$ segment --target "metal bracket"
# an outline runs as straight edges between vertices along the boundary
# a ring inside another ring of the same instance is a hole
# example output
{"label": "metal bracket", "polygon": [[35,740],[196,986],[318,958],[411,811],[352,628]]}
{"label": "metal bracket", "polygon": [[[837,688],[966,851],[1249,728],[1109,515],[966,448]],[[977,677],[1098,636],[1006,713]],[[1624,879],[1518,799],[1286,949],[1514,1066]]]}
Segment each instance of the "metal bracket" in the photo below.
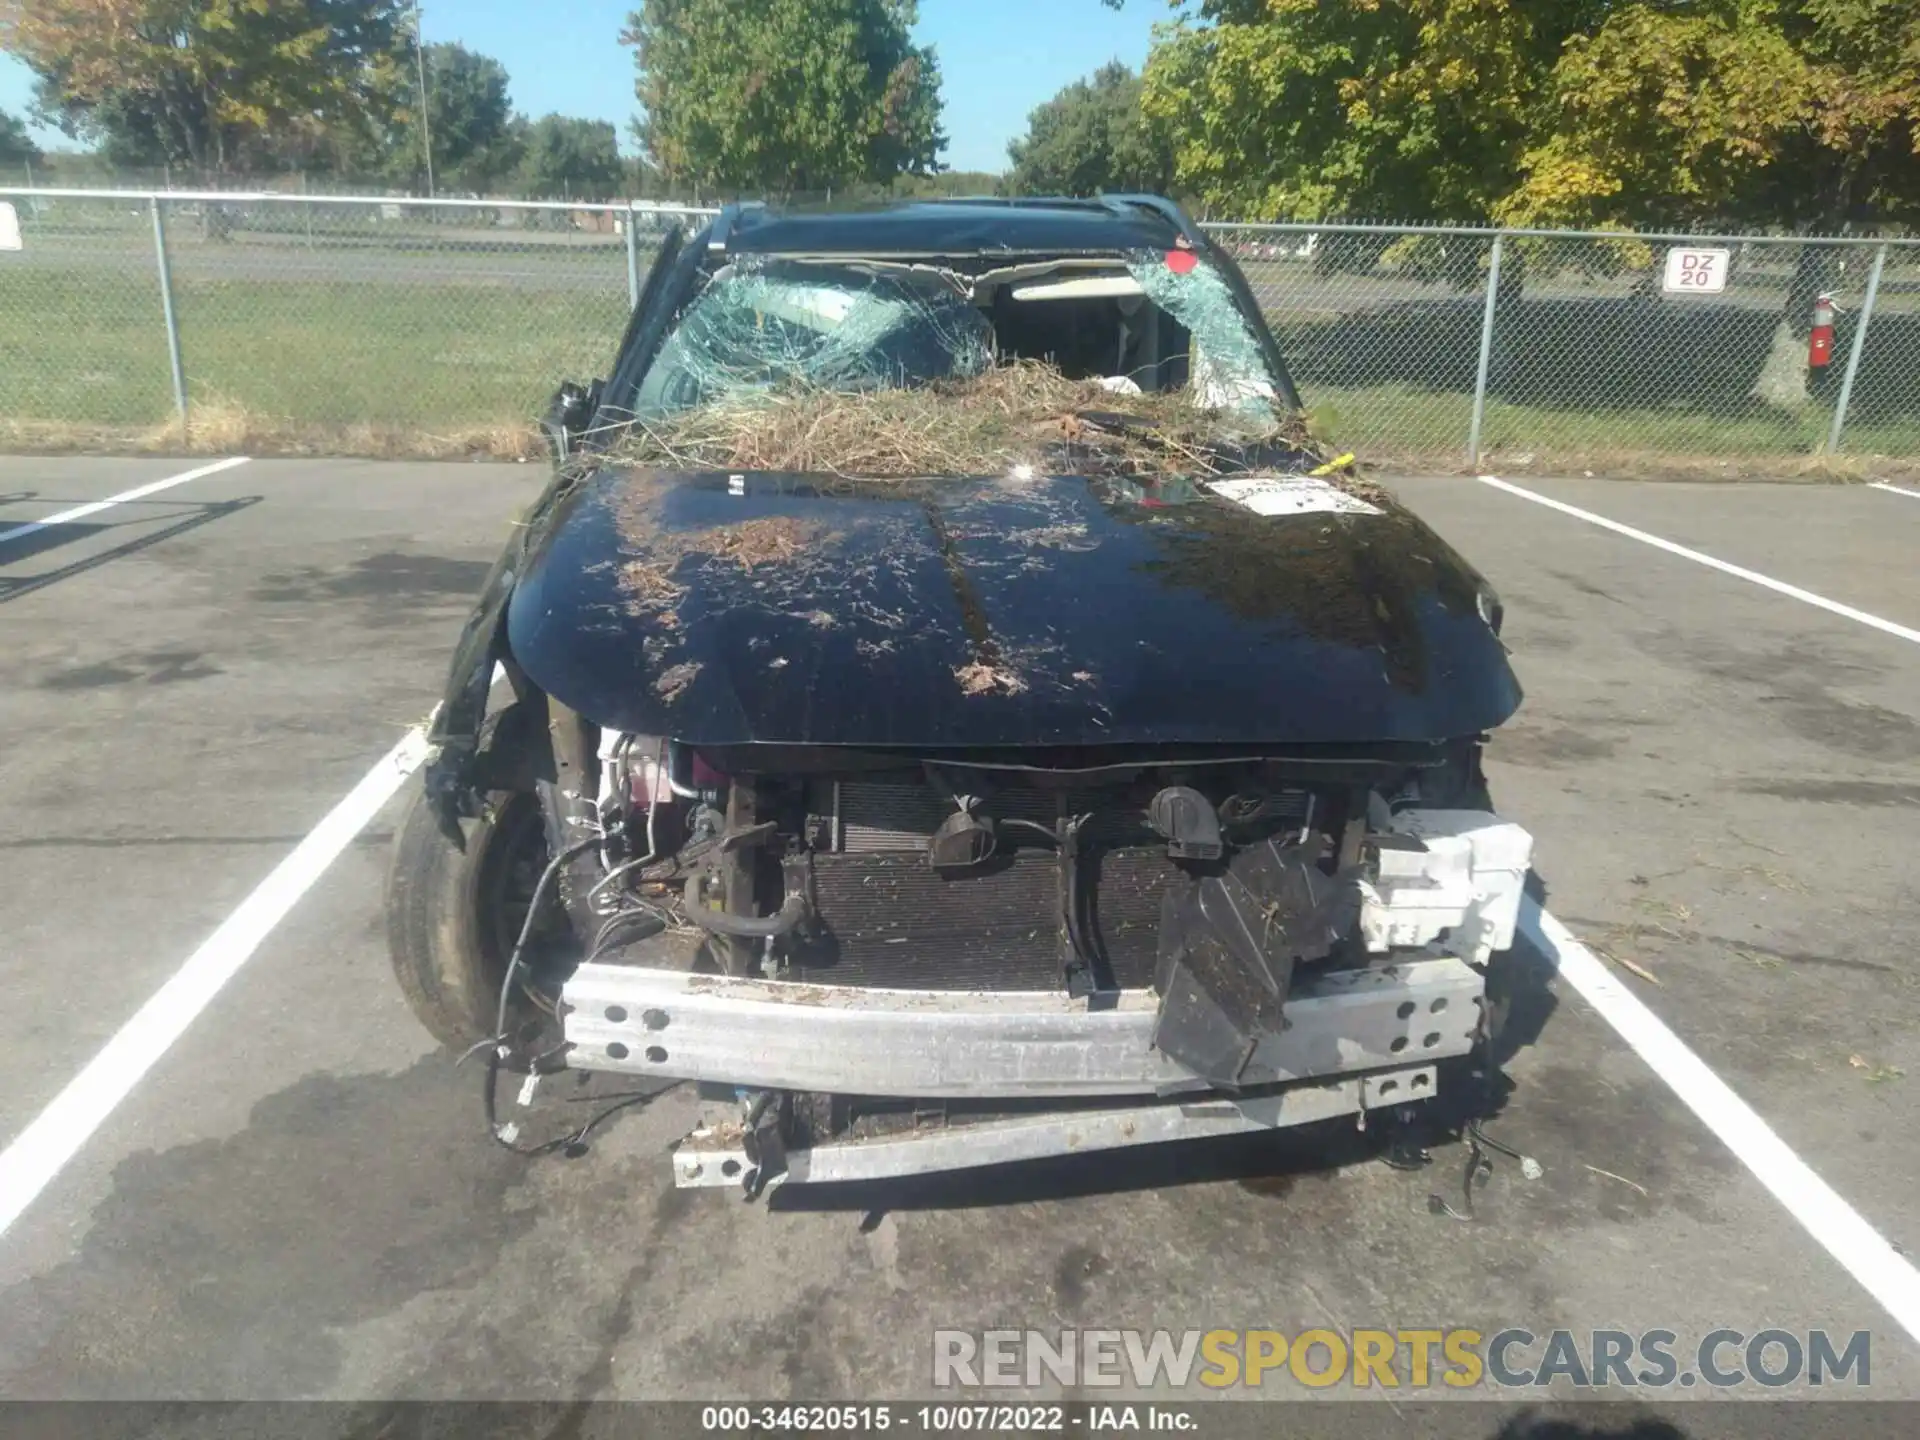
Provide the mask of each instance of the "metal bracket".
{"label": "metal bracket", "polygon": [[1260,1094],[1075,1110],[967,1123],[865,1140],[839,1141],[784,1152],[777,1171],[762,1162],[743,1123],[732,1119],[694,1129],[672,1152],[674,1183],[681,1188],[743,1186],[749,1199],[779,1184],[849,1183],[902,1178],[1043,1158],[1093,1153],[1158,1143],[1285,1129],[1431,1097],[1436,1093],[1437,1071],[1434,1066],[1417,1066],[1327,1082],[1301,1082]]}

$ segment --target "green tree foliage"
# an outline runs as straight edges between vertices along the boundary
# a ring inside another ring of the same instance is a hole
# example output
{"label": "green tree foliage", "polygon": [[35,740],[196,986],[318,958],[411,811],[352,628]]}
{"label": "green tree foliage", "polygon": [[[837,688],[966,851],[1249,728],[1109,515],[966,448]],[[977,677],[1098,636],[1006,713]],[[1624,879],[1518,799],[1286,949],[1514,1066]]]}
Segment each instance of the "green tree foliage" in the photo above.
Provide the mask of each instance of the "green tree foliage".
{"label": "green tree foliage", "polygon": [[618,153],[616,128],[609,122],[550,114],[526,127],[523,145],[524,156],[518,178],[520,190],[528,197],[603,200],[618,196],[625,187],[624,168]]}
{"label": "green tree foliage", "polygon": [[1497,210],[1501,218],[1530,223],[1750,223],[1822,228],[1920,215],[1920,6],[1909,0],[1702,0],[1681,10],[1641,3],[1620,7],[1592,32],[1571,38],[1551,78],[1556,108],[1521,158],[1522,180]]}
{"label": "green tree foliage", "polygon": [[913,45],[909,31],[917,16],[913,0],[644,0],[621,39],[636,49],[637,95],[644,112],[635,130],[649,157],[668,177],[714,189],[813,192],[858,181],[883,182],[901,173],[933,170],[946,139],[939,130],[939,74],[933,50]]}
{"label": "green tree foliage", "polygon": [[1125,65],[1115,61],[1067,87],[1030,113],[1028,135],[1009,144],[1008,152],[1012,167],[1007,186],[1012,193],[1088,196],[1103,192],[1163,192],[1173,183],[1173,154],[1164,136],[1148,124],[1141,111],[1143,80]]}
{"label": "green tree foliage", "polygon": [[389,117],[403,88],[408,48],[405,25],[406,0],[25,0],[0,0],[0,46],[25,61],[39,78],[39,103],[70,135],[100,142],[122,159],[172,163],[215,173],[314,161],[367,141]]}
{"label": "green tree foliage", "polygon": [[1213,210],[1249,216],[1313,219],[1344,215],[1462,220],[1483,218],[1514,184],[1518,155],[1542,112],[1541,87],[1565,39],[1605,0],[1200,0],[1198,10],[1158,33],[1145,71],[1144,111],[1172,135],[1177,182]]}
{"label": "green tree foliage", "polygon": [[5,111],[0,111],[0,164],[15,165],[40,159],[40,151],[34,143],[24,122]]}
{"label": "green tree foliage", "polygon": [[[426,46],[428,130],[431,134],[435,183],[440,190],[488,193],[514,172],[521,160],[526,126],[517,122],[511,106],[508,71],[499,61],[450,42]],[[390,172],[420,184],[424,179],[417,93],[408,93],[405,105],[392,116],[392,137],[388,150]]]}
{"label": "green tree foliage", "polygon": [[1176,182],[1218,213],[1311,220],[1338,216],[1583,225],[1724,223],[1830,227],[1920,214],[1920,5],[1911,0],[1189,0],[1176,23],[1159,31],[1145,73],[1143,111],[1173,137]]}

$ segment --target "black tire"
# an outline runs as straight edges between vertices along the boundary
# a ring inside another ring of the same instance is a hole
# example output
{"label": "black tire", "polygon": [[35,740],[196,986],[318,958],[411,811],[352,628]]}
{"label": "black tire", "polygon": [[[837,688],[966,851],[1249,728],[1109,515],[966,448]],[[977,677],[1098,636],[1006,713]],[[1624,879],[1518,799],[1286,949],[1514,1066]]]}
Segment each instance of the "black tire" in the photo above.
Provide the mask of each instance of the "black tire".
{"label": "black tire", "polygon": [[[539,802],[530,794],[495,794],[491,817],[460,822],[466,846],[463,852],[441,830],[420,786],[416,788],[395,837],[387,881],[386,906],[390,958],[403,995],[421,1024],[447,1048],[463,1052],[494,1036],[502,985],[532,886],[524,878],[530,866],[535,880],[548,855]],[[553,1052],[540,1068],[558,1067],[559,1025],[550,1008],[529,999],[528,986],[549,997],[557,995],[568,930],[550,892],[507,1011],[507,1031],[520,1062],[507,1061],[511,1068],[527,1069],[528,1058]]]}

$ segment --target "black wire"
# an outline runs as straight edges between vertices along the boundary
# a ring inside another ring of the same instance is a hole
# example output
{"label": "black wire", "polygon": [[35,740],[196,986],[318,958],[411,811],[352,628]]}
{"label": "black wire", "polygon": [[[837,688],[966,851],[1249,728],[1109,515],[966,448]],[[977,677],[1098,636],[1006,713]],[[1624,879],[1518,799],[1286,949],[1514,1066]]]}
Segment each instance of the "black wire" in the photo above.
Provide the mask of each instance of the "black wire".
{"label": "black wire", "polygon": [[1052,828],[1038,822],[1021,818],[1006,818],[997,820],[997,825],[1003,827],[1016,827],[1036,831],[1056,846],[1062,845],[1061,835]]}
{"label": "black wire", "polygon": [[512,986],[520,967],[523,953],[540,915],[540,909],[548,889],[564,864],[587,849],[601,843],[601,836],[592,836],[566,847],[552,857],[536,885],[521,931],[512,951],[503,979],[496,1014],[496,1049],[506,1041],[507,1028],[506,1020]]}
{"label": "black wire", "polygon": [[1469,1127],[1469,1156],[1463,1179],[1463,1210],[1457,1210],[1438,1193],[1429,1194],[1428,1207],[1432,1213],[1445,1215],[1463,1223],[1470,1223],[1475,1219],[1474,1192],[1476,1184],[1483,1185],[1492,1173],[1492,1164],[1472,1133],[1473,1127]]}
{"label": "black wire", "polygon": [[565,1140],[564,1145],[558,1148],[571,1150],[584,1144],[590,1134],[617,1113],[646,1104],[663,1092],[657,1091],[630,1095],[609,1104],[591,1117]]}
{"label": "black wire", "polygon": [[[1467,1120],[1464,1128],[1469,1148],[1468,1160],[1462,1180],[1463,1210],[1456,1210],[1441,1194],[1429,1193],[1428,1208],[1431,1213],[1444,1214],[1457,1221],[1470,1224],[1475,1218],[1474,1194],[1476,1185],[1483,1185],[1492,1177],[1493,1165],[1486,1152],[1493,1151],[1525,1164],[1529,1158],[1515,1149],[1486,1135],[1481,1127],[1481,1117],[1473,1116]],[[1476,1042],[1481,1098],[1484,1106],[1492,1106],[1494,1068],[1490,1037],[1484,1029]]]}
{"label": "black wire", "polygon": [[[562,850],[551,859],[535,888],[528,915],[510,957],[499,1000],[496,1035],[488,1047],[488,1062],[483,1081],[483,1108],[490,1136],[495,1142],[515,1154],[530,1158],[561,1152],[574,1153],[594,1131],[619,1112],[646,1103],[664,1091],[632,1092],[615,1098],[573,1130],[534,1145],[522,1145],[506,1136],[498,1119],[498,1081],[506,1049],[506,1016],[513,984],[548,888],[566,862],[602,840],[594,835]],[[602,925],[586,958],[589,962],[599,954],[620,925],[631,920],[651,920],[662,931],[668,922],[655,912],[635,908],[619,911]],[[535,1074],[541,1060],[566,1048],[564,1044],[534,1059]],[[578,1104],[608,1097],[568,1097]]]}
{"label": "black wire", "polygon": [[[583,1145],[591,1133],[620,1111],[644,1104],[666,1091],[632,1092],[615,1099],[574,1129],[554,1138],[531,1145],[522,1145],[504,1135],[497,1118],[497,1081],[501,1066],[500,1046],[490,1051],[488,1067],[483,1087],[483,1105],[490,1135],[497,1144],[517,1155],[534,1158],[558,1152],[572,1152]],[[608,1097],[570,1097],[581,1101],[606,1099]]]}
{"label": "black wire", "polygon": [[1528,1157],[1516,1150],[1486,1135],[1482,1130],[1479,1121],[1475,1119],[1468,1122],[1466,1129],[1471,1139],[1486,1149],[1499,1153],[1515,1160],[1524,1162]]}
{"label": "black wire", "polygon": [[665,917],[653,910],[634,907],[621,910],[612,915],[600,928],[582,963],[592,963],[608,948],[611,937],[624,922],[635,920],[651,921],[656,928],[636,938],[647,939],[666,930],[668,923]]}
{"label": "black wire", "polygon": [[610,1094],[563,1096],[560,1103],[573,1104],[588,1104],[631,1099],[652,1099],[662,1092],[658,1089],[653,1090],[618,1092]]}
{"label": "black wire", "polygon": [[513,985],[520,969],[523,953],[537,922],[548,890],[566,862],[591,847],[601,843],[601,837],[593,835],[564,848],[551,858],[536,885],[525,920],[510,956],[502,982],[497,1008],[495,1037],[488,1048],[488,1061],[483,1080],[483,1108],[490,1136],[500,1145],[521,1155],[540,1155],[572,1142],[563,1137],[561,1142],[523,1148],[503,1135],[497,1117],[497,1082],[507,1050],[507,1015]]}

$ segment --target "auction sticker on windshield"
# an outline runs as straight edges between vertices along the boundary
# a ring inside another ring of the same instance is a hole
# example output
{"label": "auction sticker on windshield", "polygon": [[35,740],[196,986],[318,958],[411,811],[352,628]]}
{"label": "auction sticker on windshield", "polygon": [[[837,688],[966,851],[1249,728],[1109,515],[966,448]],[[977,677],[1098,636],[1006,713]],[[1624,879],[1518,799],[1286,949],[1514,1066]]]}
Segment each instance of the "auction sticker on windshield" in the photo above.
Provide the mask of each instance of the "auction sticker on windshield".
{"label": "auction sticker on windshield", "polygon": [[1308,476],[1256,475],[1207,482],[1207,487],[1215,493],[1263,516],[1282,516],[1318,513],[1379,515],[1383,512],[1376,506],[1344,491],[1324,480]]}

